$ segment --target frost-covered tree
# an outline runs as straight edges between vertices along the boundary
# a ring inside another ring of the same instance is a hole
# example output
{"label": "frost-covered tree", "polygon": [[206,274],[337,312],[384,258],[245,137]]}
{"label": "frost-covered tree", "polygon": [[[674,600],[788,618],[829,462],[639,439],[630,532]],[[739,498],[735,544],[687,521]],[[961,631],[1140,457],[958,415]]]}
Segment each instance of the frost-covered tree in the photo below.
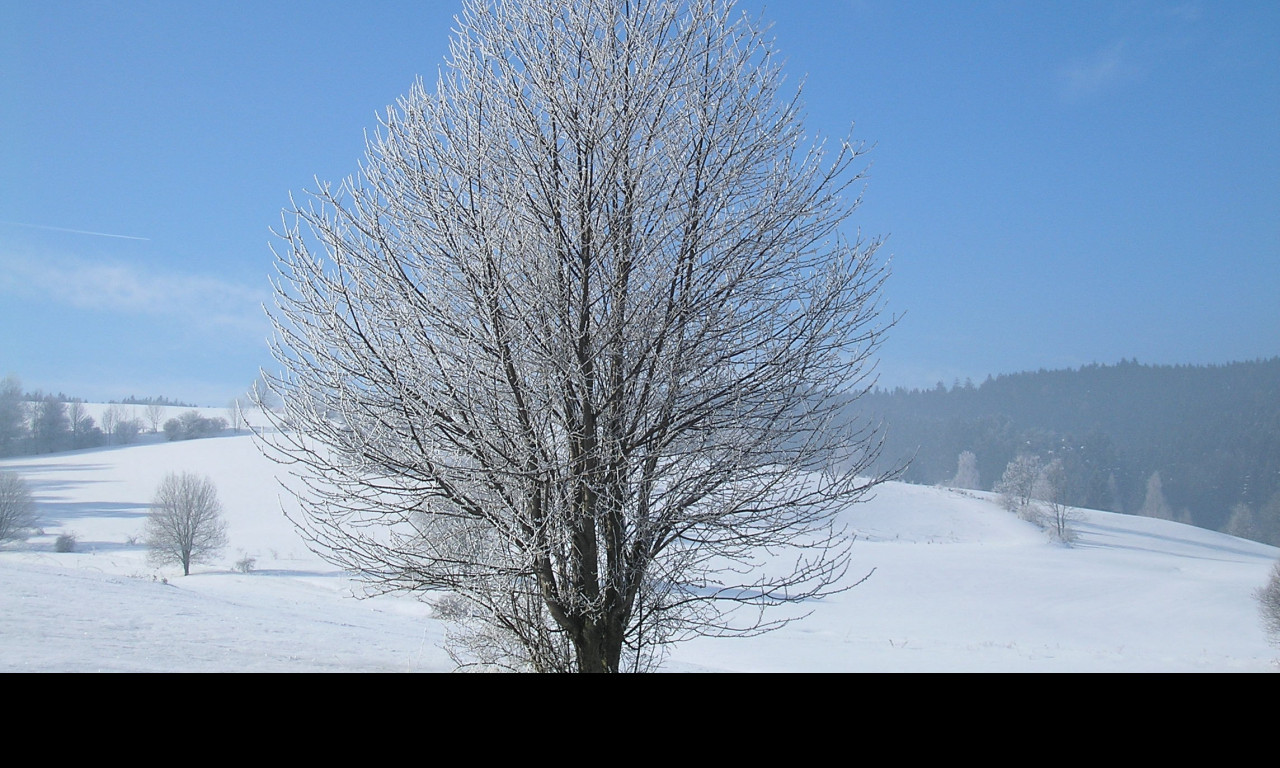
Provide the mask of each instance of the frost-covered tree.
{"label": "frost-covered tree", "polygon": [[210,478],[195,473],[167,473],[156,492],[145,526],[145,535],[151,561],[160,564],[168,563],[182,565],[184,575],[189,575],[191,563],[205,562],[218,554],[227,545],[226,526],[221,514],[222,509],[214,483]]}
{"label": "frost-covered tree", "polygon": [[1154,471],[1148,478],[1144,502],[1139,512],[1141,516],[1170,520],[1174,519],[1174,515],[1163,493],[1161,476],[1158,471]]}
{"label": "frost-covered tree", "polygon": [[1239,502],[1232,506],[1231,513],[1223,529],[1225,533],[1242,538],[1258,540],[1259,532],[1256,519],[1251,507],[1246,502]]}
{"label": "frost-covered tree", "polygon": [[270,387],[267,374],[264,372],[247,388],[245,396],[241,399],[246,407],[256,407],[265,410],[278,410],[282,405],[281,399]]}
{"label": "frost-covered tree", "polygon": [[101,428],[110,443],[114,443],[116,426],[123,420],[123,411],[118,405],[112,404],[102,411],[100,418]]}
{"label": "frost-covered tree", "polygon": [[1047,530],[1054,539],[1066,543],[1073,541],[1075,534],[1071,524],[1078,518],[1078,511],[1067,505],[1068,489],[1068,474],[1063,460],[1058,457],[1046,462],[1040,456],[1032,454],[1020,454],[1009,463],[994,490],[1001,494],[1001,504],[1009,511]]}
{"label": "frost-covered tree", "polygon": [[1067,473],[1063,460],[1055,457],[1041,468],[1035,484],[1035,497],[1043,503],[1043,514],[1040,521],[1055,540],[1065,543],[1075,540],[1076,536],[1072,523],[1078,520],[1078,512],[1066,503],[1068,487]]}
{"label": "frost-covered tree", "polygon": [[127,409],[120,405],[113,404],[103,411],[101,418],[102,429],[112,444],[128,444],[133,442],[143,427],[143,423],[135,414],[134,409]]}
{"label": "frost-covered tree", "polygon": [[238,433],[241,428],[247,427],[247,421],[244,414],[245,404],[241,398],[234,398],[226,405],[226,420],[233,432]]}
{"label": "frost-covered tree", "polygon": [[1222,530],[1229,534],[1280,547],[1280,492],[1272,497],[1268,503],[1255,510],[1243,501],[1233,505],[1230,517]]}
{"label": "frost-covered tree", "polygon": [[977,457],[972,451],[964,451],[958,455],[957,471],[951,482],[952,487],[956,488],[977,490],[981,488]]}
{"label": "frost-covered tree", "polygon": [[845,588],[851,541],[838,516],[886,476],[865,476],[880,442],[875,430],[841,420],[841,409],[871,386],[871,363],[883,331],[877,242],[849,241],[841,230],[858,203],[860,148],[846,140],[814,145],[805,135],[797,92],[785,93],[773,44],[727,0],[469,0],[435,88],[418,83],[383,118],[358,175],[335,187],[325,184],[286,216],[278,258],[275,356],[284,372],[270,383],[284,403],[270,451],[295,469],[303,516],[297,520],[317,551],[360,573],[374,589],[443,593],[442,614],[455,619],[458,660],[518,669],[601,671],[651,668],[667,643],[693,636],[764,632],[798,614],[766,612]]}
{"label": "frost-covered tree", "polygon": [[35,504],[31,493],[24,479],[13,471],[0,471],[0,542],[25,538],[31,529],[35,527],[37,521]]}
{"label": "frost-covered tree", "polygon": [[1001,495],[1001,504],[1009,511],[1029,520],[1036,518],[1037,511],[1033,502],[1035,498],[1036,486],[1044,464],[1039,456],[1031,454],[1018,454],[1007,466],[994,490]]}
{"label": "frost-covered tree", "polygon": [[150,428],[151,433],[157,433],[164,419],[165,410],[164,406],[158,403],[153,402],[147,404],[144,411],[145,415],[146,423]]}

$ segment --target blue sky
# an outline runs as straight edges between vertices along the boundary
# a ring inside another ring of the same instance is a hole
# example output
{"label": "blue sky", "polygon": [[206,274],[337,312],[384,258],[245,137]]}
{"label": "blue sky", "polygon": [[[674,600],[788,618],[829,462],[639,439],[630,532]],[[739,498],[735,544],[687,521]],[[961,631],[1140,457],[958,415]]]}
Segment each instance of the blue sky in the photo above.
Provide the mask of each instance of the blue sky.
{"label": "blue sky", "polygon": [[[794,83],[804,78],[809,128],[824,135],[853,134],[874,146],[864,204],[852,223],[867,234],[887,235],[893,271],[885,294],[891,313],[906,313],[881,349],[881,384],[923,387],[1005,372],[1137,359],[1150,363],[1215,363],[1280,355],[1280,3],[1155,0],[1064,1],[744,0],[739,7],[769,21]],[[242,392],[269,360],[262,304],[270,302],[271,234],[290,193],[353,173],[362,155],[364,133],[419,74],[434,80],[460,2],[73,2],[19,0],[0,4],[0,375],[16,374],[26,386],[94,399],[155,394],[218,406]]]}

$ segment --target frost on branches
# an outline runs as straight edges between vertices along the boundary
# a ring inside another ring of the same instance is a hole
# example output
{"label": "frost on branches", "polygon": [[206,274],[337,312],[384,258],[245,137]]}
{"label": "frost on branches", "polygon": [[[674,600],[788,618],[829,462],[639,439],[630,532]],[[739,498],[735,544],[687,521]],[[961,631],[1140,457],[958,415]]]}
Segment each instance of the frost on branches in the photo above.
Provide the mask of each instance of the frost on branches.
{"label": "frost on branches", "polygon": [[886,272],[874,257],[879,242],[849,242],[839,231],[857,205],[859,146],[810,144],[803,132],[798,94],[786,95],[771,45],[729,2],[633,0],[468,1],[435,90],[418,83],[383,118],[358,175],[337,186],[324,185],[286,214],[278,258],[275,354],[284,372],[271,383],[285,404],[272,452],[295,468],[304,517],[297,521],[318,551],[359,574],[377,591],[436,593],[440,615],[453,620],[452,651],[460,664],[552,671],[643,671],[660,662],[665,645],[691,636],[764,632],[807,611],[766,612],[847,588],[851,541],[837,515],[886,477],[864,477],[880,445],[876,430],[841,419],[849,403],[870,386],[873,355],[884,331],[878,299]]}

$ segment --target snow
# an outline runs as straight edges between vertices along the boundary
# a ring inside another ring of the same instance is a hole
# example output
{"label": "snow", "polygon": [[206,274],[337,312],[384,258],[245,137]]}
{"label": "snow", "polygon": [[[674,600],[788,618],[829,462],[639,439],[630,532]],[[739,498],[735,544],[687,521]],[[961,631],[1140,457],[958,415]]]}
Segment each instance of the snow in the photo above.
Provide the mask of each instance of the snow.
{"label": "snow", "polygon": [[[42,513],[43,534],[0,548],[0,671],[451,671],[453,667],[441,646],[445,629],[422,601],[400,594],[357,599],[362,586],[311,553],[283,513],[295,503],[276,482],[286,469],[261,456],[249,434],[171,443],[157,442],[0,461],[0,467],[25,476]],[[846,521],[858,535],[849,583],[871,575],[847,592],[805,606],[812,614],[775,632],[753,638],[699,639],[675,646],[663,669],[675,672],[1019,671],[1040,672],[1275,672],[1280,649],[1267,643],[1253,596],[1280,555],[1279,549],[1167,521],[1081,509],[1077,542],[1069,547],[1051,542],[1041,531],[1001,509],[991,494],[890,483],[879,488],[874,499],[849,509]],[[164,473],[184,470],[205,473],[218,485],[231,543],[221,557],[183,577],[179,568],[150,566],[140,540],[148,503]],[[65,531],[77,535],[77,551],[57,554],[52,542]],[[256,559],[255,570],[242,574],[234,565],[246,556]]]}

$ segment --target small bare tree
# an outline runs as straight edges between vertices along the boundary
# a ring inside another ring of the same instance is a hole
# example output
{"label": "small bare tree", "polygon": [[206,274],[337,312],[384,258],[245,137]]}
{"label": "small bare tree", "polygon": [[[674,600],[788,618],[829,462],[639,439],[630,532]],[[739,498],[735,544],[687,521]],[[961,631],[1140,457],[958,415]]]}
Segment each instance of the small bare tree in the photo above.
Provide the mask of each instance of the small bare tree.
{"label": "small bare tree", "polygon": [[278,264],[275,355],[284,372],[269,385],[284,401],[270,453],[295,468],[304,516],[297,521],[317,551],[363,575],[373,589],[453,593],[440,608],[465,634],[460,648],[478,663],[539,670],[614,671],[650,668],[667,643],[690,636],[764,632],[798,614],[762,613],[846,588],[851,543],[838,516],[888,476],[868,474],[880,443],[877,431],[844,419],[848,404],[872,385],[873,354],[883,334],[878,295],[886,273],[874,256],[879,242],[850,241],[840,230],[858,204],[860,148],[847,140],[815,146],[804,132],[798,93],[787,94],[771,42],[726,0],[467,0],[440,82],[431,93],[420,81],[385,117],[358,175],[286,213]]}
{"label": "small bare tree", "polygon": [[228,402],[226,409],[226,418],[233,432],[238,433],[243,427],[247,427],[247,422],[244,412],[244,401],[240,398],[234,398]]}
{"label": "small bare tree", "polygon": [[1071,543],[1077,537],[1072,524],[1078,520],[1078,511],[1066,503],[1067,493],[1067,475],[1064,463],[1060,458],[1055,458],[1042,467],[1036,482],[1035,497],[1044,503],[1044,512],[1040,521],[1055,540],[1064,543]]}
{"label": "small bare tree", "polygon": [[32,495],[24,479],[13,471],[0,471],[0,542],[25,538],[37,522],[36,509]]}
{"label": "small bare tree", "polygon": [[82,447],[87,426],[92,425],[92,418],[88,417],[82,400],[77,398],[67,402],[67,415],[71,437],[71,444],[74,449]]}
{"label": "small bare tree", "polygon": [[157,433],[164,420],[165,407],[158,403],[153,402],[146,405],[145,412],[146,423],[149,425],[151,433]]}
{"label": "small bare tree", "polygon": [[191,473],[168,473],[157,489],[146,525],[145,534],[151,561],[158,564],[181,564],[185,576],[189,575],[191,563],[204,562],[218,554],[227,543],[226,528],[214,483],[207,477]]}
{"label": "small bare tree", "polygon": [[117,442],[117,427],[124,421],[125,417],[123,409],[119,405],[112,404],[102,412],[100,422],[101,428],[109,443],[113,444]]}

